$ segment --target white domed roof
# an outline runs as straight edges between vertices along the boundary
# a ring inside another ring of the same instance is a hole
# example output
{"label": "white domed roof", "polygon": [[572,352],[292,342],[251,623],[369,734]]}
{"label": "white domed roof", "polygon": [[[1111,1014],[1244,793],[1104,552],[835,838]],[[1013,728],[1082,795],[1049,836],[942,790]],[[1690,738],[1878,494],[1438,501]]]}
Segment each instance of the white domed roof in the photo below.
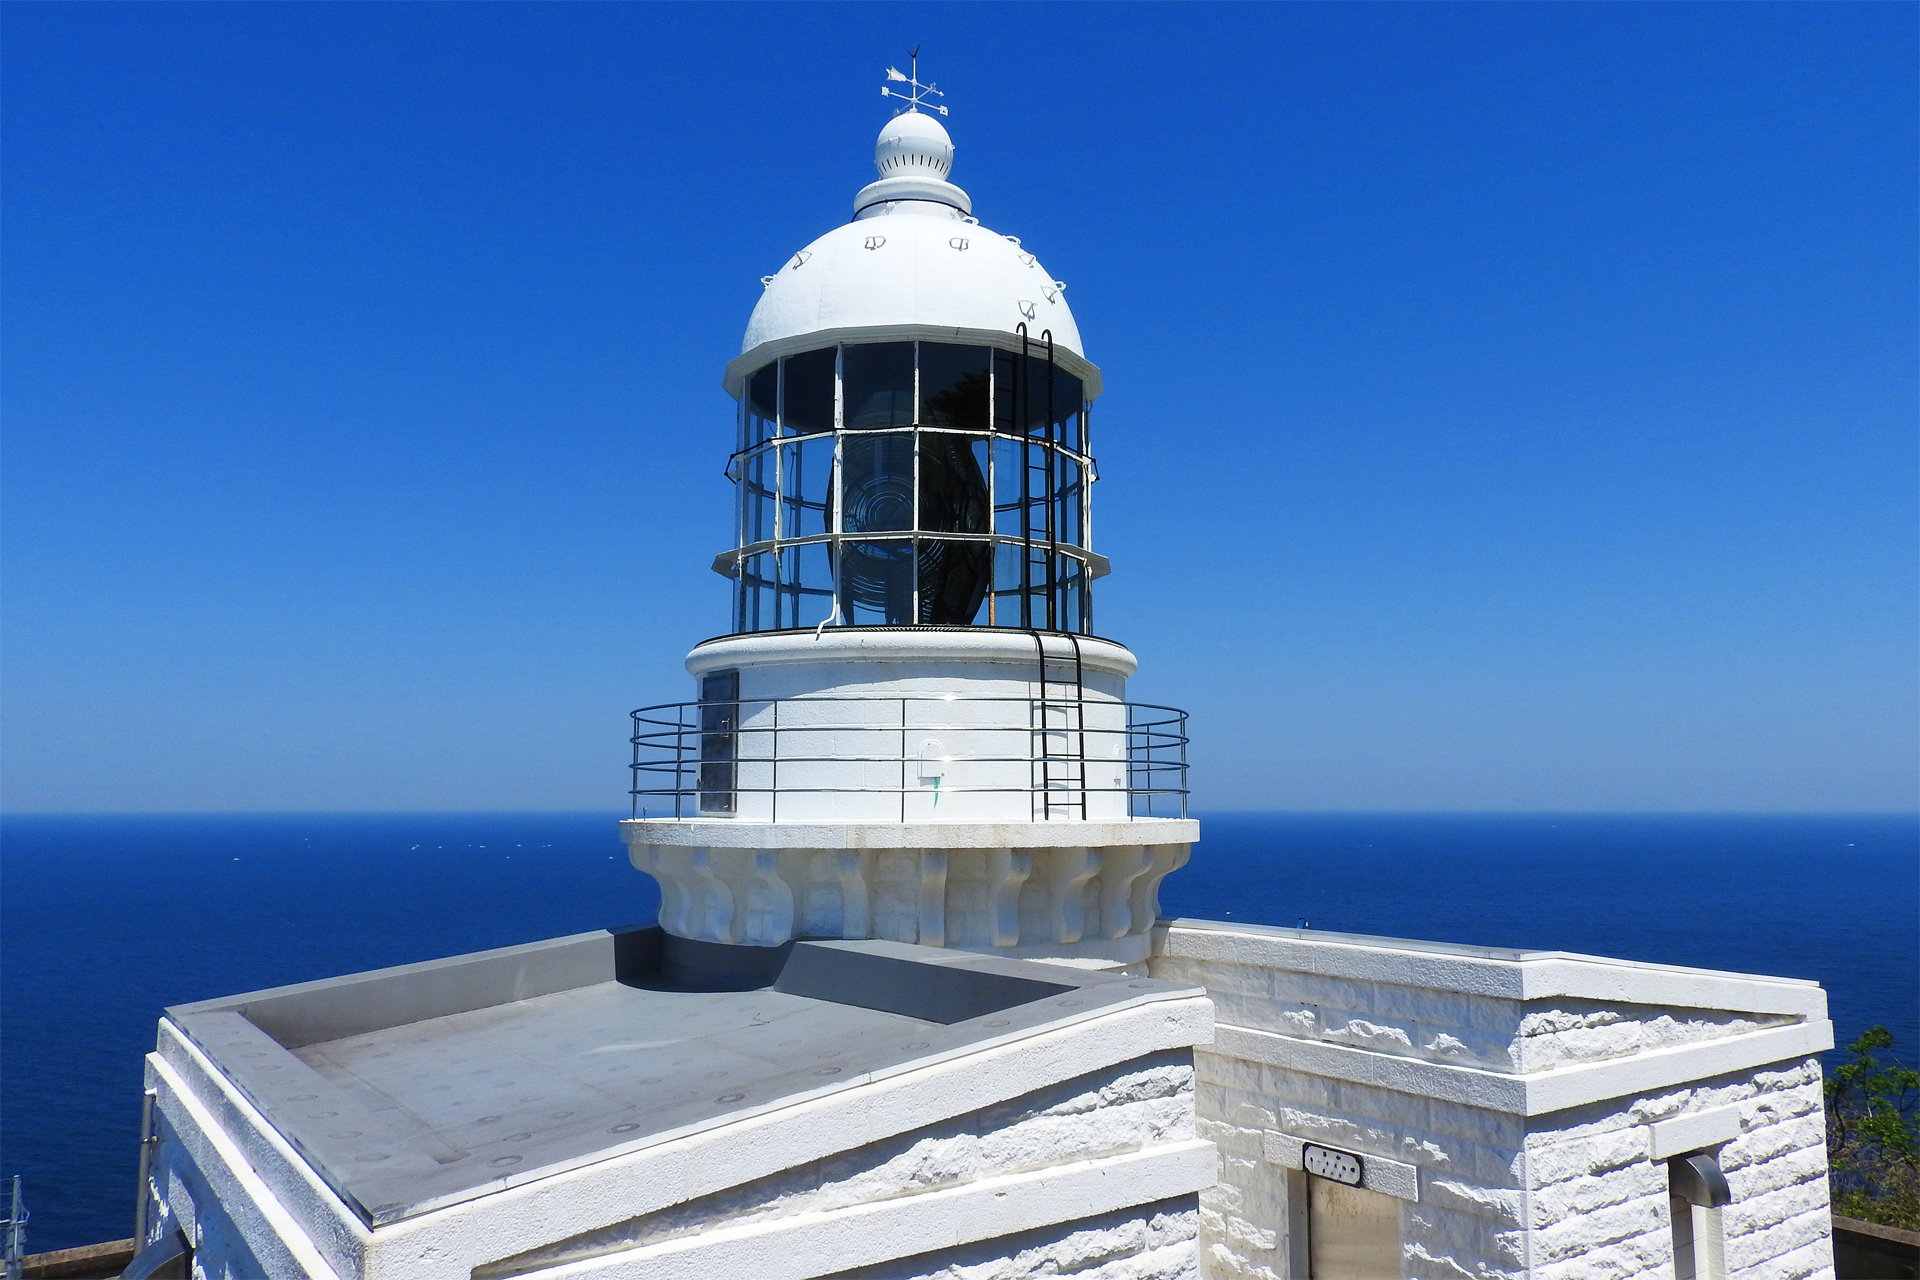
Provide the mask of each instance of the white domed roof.
{"label": "white domed roof", "polygon": [[856,220],[829,231],[789,258],[770,278],[745,330],[741,356],[728,364],[726,386],[735,395],[745,375],[777,356],[845,340],[879,341],[912,338],[1010,345],[1022,323],[1036,344],[1050,331],[1059,361],[1086,382],[1089,397],[1099,394],[1099,372],[1085,359],[1081,338],[1061,285],[1017,240],[992,231],[963,216],[971,201],[947,180],[953,149],[944,127],[929,116],[910,111],[894,117],[881,132],[875,152],[881,179],[863,190],[856,202]]}

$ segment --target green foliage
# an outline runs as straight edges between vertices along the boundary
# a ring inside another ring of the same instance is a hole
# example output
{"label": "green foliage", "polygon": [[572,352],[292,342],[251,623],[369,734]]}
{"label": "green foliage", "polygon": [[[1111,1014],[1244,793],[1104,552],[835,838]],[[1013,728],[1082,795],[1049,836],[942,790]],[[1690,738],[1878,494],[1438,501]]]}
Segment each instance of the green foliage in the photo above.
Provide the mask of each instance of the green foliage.
{"label": "green foliage", "polygon": [[1920,1071],[1877,1055],[1891,1049],[1894,1038],[1885,1027],[1873,1027],[1847,1048],[1852,1059],[1827,1074],[1825,1085],[1828,1154],[1832,1173],[1833,1207],[1836,1213],[1899,1228],[1920,1231],[1920,1118],[1915,1111],[1920,1099]]}

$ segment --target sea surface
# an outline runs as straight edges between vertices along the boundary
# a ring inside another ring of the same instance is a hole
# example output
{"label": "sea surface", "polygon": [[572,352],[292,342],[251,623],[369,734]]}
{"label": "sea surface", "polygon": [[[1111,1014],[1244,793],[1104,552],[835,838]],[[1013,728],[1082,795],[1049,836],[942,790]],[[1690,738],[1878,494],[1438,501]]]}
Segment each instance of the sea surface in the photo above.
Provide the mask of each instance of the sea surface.
{"label": "sea surface", "polygon": [[[164,1006],[650,919],[658,908],[653,881],[629,868],[611,814],[406,814],[294,816],[0,817],[0,1175],[23,1174],[33,1252],[121,1238],[131,1234],[142,1068]],[[1560,950],[1822,981],[1843,1045],[1872,1024],[1888,1025],[1910,1064],[1920,1037],[1920,820],[1910,817],[1259,814],[1202,814],[1203,841],[1162,892],[1165,914],[1473,944]]]}

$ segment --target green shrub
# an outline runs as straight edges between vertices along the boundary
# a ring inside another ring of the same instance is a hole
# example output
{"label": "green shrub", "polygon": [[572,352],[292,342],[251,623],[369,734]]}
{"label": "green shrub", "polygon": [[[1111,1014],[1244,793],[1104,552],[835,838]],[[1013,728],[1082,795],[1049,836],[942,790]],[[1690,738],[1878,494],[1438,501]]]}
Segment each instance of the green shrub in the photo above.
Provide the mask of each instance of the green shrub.
{"label": "green shrub", "polygon": [[1920,1231],[1920,1117],[1916,1117],[1916,1102],[1920,1102],[1920,1071],[1875,1055],[1893,1046],[1893,1037],[1885,1027],[1873,1027],[1847,1048],[1852,1059],[1827,1074],[1825,1084],[1828,1153],[1832,1176],[1833,1209],[1836,1213],[1903,1229]]}

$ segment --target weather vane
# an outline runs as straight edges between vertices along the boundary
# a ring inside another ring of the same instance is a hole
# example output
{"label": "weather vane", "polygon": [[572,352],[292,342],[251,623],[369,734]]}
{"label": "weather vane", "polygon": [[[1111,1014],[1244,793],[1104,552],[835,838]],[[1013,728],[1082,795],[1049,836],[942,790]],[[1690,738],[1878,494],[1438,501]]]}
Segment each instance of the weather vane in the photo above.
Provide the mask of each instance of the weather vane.
{"label": "weather vane", "polygon": [[886,71],[886,80],[891,83],[904,83],[910,87],[904,92],[882,85],[882,95],[907,101],[912,109],[926,109],[944,115],[949,114],[948,107],[931,102],[929,98],[944,97],[943,93],[930,83],[922,85],[917,78],[917,62],[919,47],[915,47],[909,51],[910,61],[910,71],[906,74],[890,66]]}

